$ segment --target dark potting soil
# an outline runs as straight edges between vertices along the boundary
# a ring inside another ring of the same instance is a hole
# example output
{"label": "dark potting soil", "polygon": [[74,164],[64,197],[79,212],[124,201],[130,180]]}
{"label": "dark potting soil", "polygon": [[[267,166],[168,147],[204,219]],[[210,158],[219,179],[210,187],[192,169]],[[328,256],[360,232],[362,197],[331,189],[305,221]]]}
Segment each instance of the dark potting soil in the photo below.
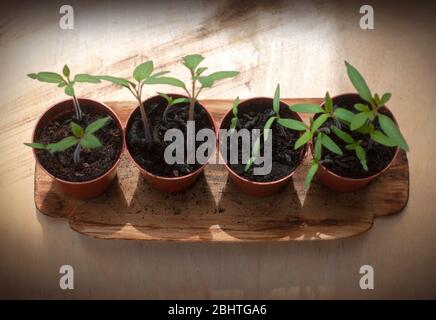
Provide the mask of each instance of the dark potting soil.
{"label": "dark potting soil", "polygon": [[[351,131],[346,128],[346,125],[339,128],[348,133],[356,140],[362,140],[362,146],[366,153],[368,171],[364,170],[354,151],[345,149],[346,143],[340,139],[333,133],[329,135],[338,145],[343,152],[342,157],[325,148],[322,149],[322,164],[332,172],[344,177],[353,178],[363,178],[371,176],[381,171],[389,165],[395,155],[396,149],[395,147],[388,147],[380,144],[370,139],[369,135],[365,135],[355,131]],[[356,102],[348,104],[343,102],[337,105],[356,113],[356,111],[353,106]],[[339,125],[331,118],[322,125],[322,128],[329,128],[332,124]],[[392,116],[386,108],[381,108],[380,112],[392,118]],[[376,129],[381,130],[377,119],[374,123]]]}
{"label": "dark potting soil", "polygon": [[[188,118],[189,104],[178,104],[170,107],[167,111],[165,120],[163,117],[167,104],[165,99],[158,97],[145,106],[151,130],[153,141],[151,145],[147,147],[139,108],[135,111],[130,120],[126,131],[127,137],[127,145],[129,150],[136,162],[149,172],[155,175],[166,177],[175,177],[184,176],[195,171],[203,165],[196,160],[193,164],[187,164],[187,122]],[[170,129],[178,129],[183,132],[185,139],[185,147],[184,164],[179,164],[175,163],[171,165],[166,163],[164,156],[165,148],[173,142],[164,140],[165,132]],[[205,109],[197,102],[194,109],[195,131],[195,135],[200,130],[206,128],[214,130],[214,128]],[[203,142],[201,141],[195,141],[195,151]],[[210,142],[215,144],[215,141]]]}
{"label": "dark potting soil", "polygon": [[[230,164],[230,152],[231,144],[227,142],[227,157],[226,162],[233,171],[242,177],[252,181],[261,182],[269,182],[278,180],[287,176],[293,172],[302,160],[302,154],[305,148],[304,146],[297,150],[294,150],[294,145],[300,136],[300,132],[288,129],[281,126],[275,122],[272,126],[272,162],[271,173],[264,175],[254,175],[254,167],[263,167],[263,164],[253,164],[247,172],[245,172],[245,163],[242,163],[242,152],[241,143],[239,143],[238,150],[238,164]],[[236,129],[239,130],[244,128],[250,131],[254,129],[263,129],[265,124],[270,117],[275,115],[271,104],[264,104],[262,105],[257,104],[238,109],[238,124]],[[289,110],[287,106],[282,105],[280,111],[280,116],[284,118],[294,118],[293,113]],[[227,123],[223,123],[223,127],[229,129],[230,125],[230,118]],[[263,155],[263,139],[261,139],[261,150],[260,155]]]}
{"label": "dark potting soil", "polygon": [[[105,126],[94,133],[99,139],[103,146],[95,149],[82,149],[80,153],[80,162],[76,165],[73,160],[74,146],[62,152],[51,154],[45,150],[36,150],[37,157],[44,168],[54,176],[61,179],[74,182],[86,181],[94,179],[102,175],[108,171],[118,159],[122,148],[122,132],[116,123],[113,119]],[[57,142],[66,137],[72,135],[70,124],[72,120],[84,128],[97,119],[108,116],[104,111],[89,108],[85,105],[81,106],[83,113],[82,120],[78,121],[73,112],[64,114],[53,120],[40,132],[36,138],[36,142],[45,144]]]}

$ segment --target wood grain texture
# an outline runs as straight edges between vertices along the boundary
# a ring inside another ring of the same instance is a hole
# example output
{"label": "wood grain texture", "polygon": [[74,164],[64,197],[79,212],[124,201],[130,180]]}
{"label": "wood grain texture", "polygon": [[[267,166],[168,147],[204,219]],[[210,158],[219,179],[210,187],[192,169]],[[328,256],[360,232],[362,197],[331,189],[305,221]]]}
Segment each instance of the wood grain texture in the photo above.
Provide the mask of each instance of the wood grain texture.
{"label": "wood grain texture", "polygon": [[[376,217],[398,213],[407,204],[409,191],[409,176],[407,157],[401,152],[390,169],[375,181],[358,192],[343,194],[335,194],[315,181],[307,192],[303,187],[304,178],[309,166],[309,160],[306,158],[303,166],[298,169],[291,183],[282,191],[270,197],[264,198],[253,197],[242,193],[228,180],[226,168],[222,165],[208,165],[194,187],[187,192],[173,195],[159,192],[147,184],[127,155],[123,154],[118,170],[118,176],[112,188],[102,196],[90,201],[71,200],[65,197],[54,188],[50,177],[37,167],[35,174],[35,199],[36,207],[47,216],[68,218],[71,228],[82,234],[102,239],[157,240],[180,241],[278,241],[301,240],[328,240],[354,236],[370,229]],[[231,104],[231,100],[206,100],[202,103],[211,111],[217,125]],[[108,104],[117,112],[124,124],[134,104],[127,102],[113,102]],[[321,99],[284,99],[289,104],[305,101],[319,103]]]}

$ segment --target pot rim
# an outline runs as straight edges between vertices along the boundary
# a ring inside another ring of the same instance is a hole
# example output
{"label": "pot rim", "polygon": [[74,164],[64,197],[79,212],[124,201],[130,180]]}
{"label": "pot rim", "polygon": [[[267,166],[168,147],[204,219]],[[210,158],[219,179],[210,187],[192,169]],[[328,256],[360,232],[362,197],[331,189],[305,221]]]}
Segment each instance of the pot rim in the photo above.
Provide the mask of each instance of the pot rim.
{"label": "pot rim", "polygon": [[[90,180],[80,181],[70,181],[59,178],[50,173],[41,163],[38,158],[35,150],[33,147],[32,149],[34,157],[37,163],[44,172],[53,179],[63,184],[76,185],[90,184],[99,180],[111,173],[117,166],[119,163],[125,147],[124,138],[123,138],[120,152],[118,158],[110,168],[101,175],[97,177]],[[90,101],[98,105],[110,115],[111,115],[116,122],[118,127],[121,131],[124,137],[124,132],[123,127],[120,120],[114,111],[110,107],[103,103],[96,100],[85,98],[77,98],[78,100],[83,102]],[[32,141],[35,141],[36,133],[38,127],[42,119],[48,111],[60,104],[68,102],[73,102],[73,99],[65,99],[52,105],[44,111],[37,121],[32,134]]]}
{"label": "pot rim", "polygon": [[[125,129],[124,140],[124,144],[127,151],[128,156],[134,163],[140,171],[154,178],[159,179],[166,181],[171,181],[175,182],[183,180],[191,177],[196,175],[201,172],[208,163],[213,154],[209,155],[208,160],[197,169],[190,173],[182,176],[176,177],[166,177],[157,175],[150,172],[141,166],[134,158],[129,149],[127,142],[127,127],[129,123],[131,118],[136,111],[140,106],[136,106],[130,113],[127,119]],[[202,104],[199,99],[197,101],[199,104],[206,112],[213,127],[213,130],[215,135],[215,139],[217,139],[217,133],[216,135],[217,130],[215,122],[211,114]],[[187,96],[175,93],[166,93],[167,95],[172,96],[178,96],[188,98]],[[144,102],[154,98],[161,97],[160,95],[153,95],[143,101]]]}
{"label": "pot rim", "polygon": [[[400,150],[400,149],[397,145],[395,153],[393,157],[390,162],[386,165],[386,167],[372,175],[367,177],[361,178],[355,178],[345,177],[340,175],[333,172],[327,168],[321,163],[319,163],[320,166],[330,174],[338,178],[346,181],[353,182],[371,180],[383,173],[388,169],[389,169],[393,162],[396,158]],[[332,97],[331,99],[339,98],[345,96],[359,96],[358,94],[354,93],[344,93]],[[384,104],[384,108],[385,108],[391,113],[393,121],[394,121],[397,126],[398,126],[398,124],[394,116],[394,115],[389,108],[385,105]],[[310,143],[310,149],[312,157],[313,159],[313,141],[311,138]],[[320,105],[322,106],[326,103],[324,102]]]}
{"label": "pot rim", "polygon": [[[290,174],[284,177],[277,180],[267,182],[263,182],[253,181],[241,176],[231,169],[223,158],[221,152],[219,142],[220,141],[219,136],[219,131],[222,127],[224,121],[231,112],[232,114],[232,108],[230,108],[225,114],[222,118],[219,126],[218,133],[218,138],[217,140],[218,146],[217,146],[220,158],[229,172],[245,182],[248,183],[259,186],[264,186],[269,185],[278,184],[291,178],[304,161],[307,155],[307,143],[304,147],[299,164],[296,167]],[[243,100],[239,102],[238,107],[243,103],[246,103],[261,99],[274,100],[270,97],[260,96],[258,97],[250,98]],[[296,115],[300,121],[303,121],[298,113],[291,111]],[[284,104],[284,105],[289,107],[290,106],[281,99],[280,98],[280,103]]]}

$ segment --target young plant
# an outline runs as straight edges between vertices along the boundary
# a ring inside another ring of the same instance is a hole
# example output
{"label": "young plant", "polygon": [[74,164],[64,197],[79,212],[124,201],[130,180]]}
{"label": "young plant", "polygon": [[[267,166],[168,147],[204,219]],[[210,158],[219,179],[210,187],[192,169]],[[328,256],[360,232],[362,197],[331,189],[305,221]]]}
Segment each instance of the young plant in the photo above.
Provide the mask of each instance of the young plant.
{"label": "young plant", "polygon": [[74,85],[79,82],[80,83],[99,83],[100,81],[98,78],[88,74],[77,74],[73,77],[71,77],[70,70],[66,64],[63,68],[62,75],[54,72],[44,72],[32,73],[28,74],[28,77],[42,82],[57,84],[57,86],[64,89],[65,94],[72,97],[74,106],[76,119],[79,121],[82,119],[82,111],[78,100],[75,93]]}
{"label": "young plant", "polygon": [[[370,135],[371,139],[383,145],[391,147],[397,146],[406,151],[410,150],[404,138],[399,129],[391,118],[379,112],[382,107],[388,102],[391,97],[391,93],[385,93],[380,97],[376,92],[373,96],[365,80],[358,70],[346,61],[345,62],[348,76],[359,95],[366,103],[359,103],[354,105],[354,107],[359,113],[354,114],[350,122],[350,130],[356,130],[359,132]],[[376,130],[374,124],[375,119],[378,119],[382,131]]]}
{"label": "young plant", "polygon": [[263,133],[257,138],[253,147],[252,153],[250,158],[247,162],[244,171],[247,172],[250,168],[259,154],[260,150],[260,140],[263,134],[264,143],[268,140],[270,132],[272,126],[275,121],[280,125],[280,128],[287,128],[292,130],[301,131],[305,131],[308,127],[302,122],[294,119],[280,118],[280,85],[278,84],[276,88],[273,100],[273,105],[274,115],[269,118],[266,122],[263,129]]}
{"label": "young plant", "polygon": [[204,88],[211,88],[216,81],[228,78],[234,77],[240,73],[236,71],[220,71],[212,73],[206,76],[201,75],[207,70],[207,67],[198,67],[204,59],[204,57],[198,54],[194,54],[183,57],[182,62],[185,67],[190,71],[191,77],[191,83],[188,90],[188,87],[183,81],[173,78],[166,82],[167,84],[178,87],[184,90],[189,98],[190,104],[189,106],[188,121],[194,121],[194,109],[199,95]]}
{"label": "young plant", "polygon": [[348,110],[341,108],[335,108],[328,92],[325,94],[324,109],[321,105],[313,104],[295,104],[289,107],[292,111],[306,113],[312,113],[319,114],[315,120],[311,120],[310,126],[306,126],[303,122],[305,132],[296,142],[294,146],[295,149],[299,149],[313,139],[315,140],[314,153],[310,168],[304,182],[304,187],[308,188],[313,178],[319,167],[322,156],[322,148],[324,147],[338,155],[343,155],[343,152],[340,148],[329,136],[331,128],[321,127],[329,118],[333,118],[337,126],[341,126],[341,122],[347,122]]}
{"label": "young plant", "polygon": [[27,146],[31,147],[35,149],[46,150],[53,154],[57,152],[61,152],[75,146],[75,150],[73,156],[73,160],[76,165],[80,162],[80,153],[82,148],[89,149],[93,149],[98,148],[102,146],[102,144],[98,138],[93,134],[96,132],[108,123],[111,118],[106,116],[105,118],[101,118],[95,121],[90,124],[84,129],[79,125],[74,122],[70,122],[70,126],[72,135],[65,138],[55,143],[51,143],[46,145],[39,143],[23,143]]}
{"label": "young plant", "polygon": [[150,146],[152,142],[152,136],[148,118],[142,100],[142,90],[144,85],[149,84],[165,84],[178,85],[183,84],[180,80],[165,76],[164,75],[168,73],[167,71],[159,72],[153,74],[154,65],[152,61],[148,61],[141,64],[136,67],[133,72],[133,76],[134,82],[127,79],[108,75],[104,75],[96,76],[98,79],[107,81],[128,89],[133,95],[139,104],[141,117],[143,123],[146,145]]}

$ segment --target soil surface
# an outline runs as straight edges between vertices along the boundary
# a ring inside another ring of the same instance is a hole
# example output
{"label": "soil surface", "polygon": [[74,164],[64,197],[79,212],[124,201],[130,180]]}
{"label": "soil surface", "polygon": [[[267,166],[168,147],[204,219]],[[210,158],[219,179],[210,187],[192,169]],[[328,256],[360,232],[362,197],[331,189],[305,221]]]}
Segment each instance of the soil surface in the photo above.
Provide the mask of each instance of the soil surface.
{"label": "soil surface", "polygon": [[[395,155],[396,147],[388,147],[380,144],[370,139],[369,135],[365,135],[357,132],[348,130],[345,125],[339,128],[348,133],[356,140],[363,140],[361,147],[362,146],[366,153],[367,161],[368,171],[364,170],[354,151],[345,149],[346,144],[333,133],[328,135],[336,142],[343,152],[343,156],[339,156],[325,148],[322,149],[322,164],[332,172],[344,177],[353,178],[363,178],[371,176],[381,171],[389,165]],[[345,108],[353,112],[357,112],[353,106],[357,101],[350,102],[343,101],[340,104],[335,102],[335,105]],[[322,128],[328,128],[335,123],[333,119],[328,119],[322,126]],[[392,115],[389,110],[383,107],[380,112],[392,118]],[[381,130],[377,119],[374,123],[376,129]],[[364,101],[359,101],[357,102],[364,103]]]}
{"label": "soil surface", "polygon": [[[112,119],[107,125],[94,133],[100,140],[103,146],[96,149],[82,149],[80,155],[80,162],[76,165],[73,160],[74,146],[65,151],[52,154],[45,150],[36,150],[37,157],[44,168],[54,176],[64,180],[75,182],[86,181],[94,179],[102,175],[108,171],[118,159],[122,148],[122,131],[116,124],[115,120]],[[85,129],[87,125],[100,118],[108,116],[104,111],[89,108],[85,105],[81,105],[83,113],[82,120],[78,121],[73,112],[64,114],[53,120],[37,135],[36,142],[45,144],[57,142],[66,137],[72,135],[70,124],[71,120],[75,122]]]}
{"label": "soil surface", "polygon": [[[189,104],[179,104],[169,107],[164,118],[164,114],[167,104],[165,98],[157,97],[150,101],[145,106],[146,111],[150,125],[153,138],[152,144],[148,147],[145,141],[145,136],[139,108],[135,111],[130,120],[126,131],[127,137],[127,146],[135,161],[152,174],[165,177],[177,177],[184,176],[195,171],[202,166],[196,159],[192,159],[196,162],[192,164],[187,164],[187,144],[186,140],[187,134],[187,122],[188,118]],[[164,157],[165,148],[173,142],[164,140],[164,136],[166,131],[174,128],[180,129],[183,133],[185,138],[184,144],[185,148],[184,163],[180,164],[175,163],[171,165],[167,164]],[[205,109],[197,102],[194,109],[195,133],[202,129],[207,128],[214,130],[214,128]],[[195,150],[205,142],[200,141],[195,143]],[[180,96],[171,95],[175,98]],[[212,141],[213,145],[216,143]]]}
{"label": "soil surface", "polygon": [[[230,164],[230,152],[231,144],[227,142],[227,157],[226,161],[231,169],[240,176],[252,181],[261,182],[269,182],[278,180],[287,176],[295,170],[302,160],[302,153],[306,150],[304,146],[297,150],[294,150],[294,145],[300,136],[300,132],[285,128],[275,122],[272,126],[272,164],[271,173],[264,175],[255,175],[253,171],[255,167],[262,167],[263,163],[259,165],[253,164],[247,172],[244,171],[246,163],[242,163],[242,152],[241,143],[239,143],[238,154],[238,164]],[[244,128],[250,131],[254,129],[263,129],[265,124],[270,117],[275,115],[271,104],[264,104],[260,105],[256,103],[239,109],[238,112],[238,120],[237,130]],[[280,116],[284,118],[292,118],[296,119],[294,113],[289,110],[287,106],[281,104]],[[230,125],[230,119],[226,119],[222,127],[229,129]],[[263,155],[263,139],[261,139],[261,151],[260,155]]]}

